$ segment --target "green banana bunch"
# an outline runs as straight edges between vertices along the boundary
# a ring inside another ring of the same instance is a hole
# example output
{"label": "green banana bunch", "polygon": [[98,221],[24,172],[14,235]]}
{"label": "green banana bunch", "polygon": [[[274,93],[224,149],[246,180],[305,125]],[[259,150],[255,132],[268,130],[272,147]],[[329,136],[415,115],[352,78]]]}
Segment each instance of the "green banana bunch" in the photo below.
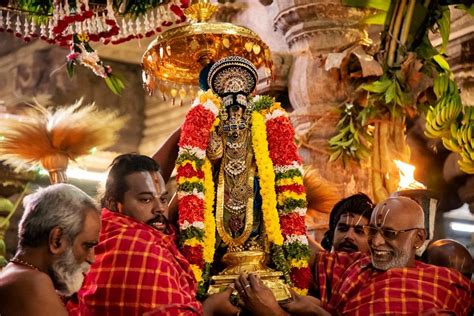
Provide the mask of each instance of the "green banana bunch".
{"label": "green banana bunch", "polygon": [[474,106],[464,106],[463,111],[464,111],[462,119],[460,123],[455,122],[451,124],[449,136],[443,137],[442,140],[443,144],[448,150],[459,153],[461,158],[458,163],[462,171],[470,174],[474,174],[474,140],[471,138],[474,134]]}
{"label": "green banana bunch", "polygon": [[[431,107],[426,114],[426,124],[425,135],[431,138],[446,138],[449,136],[452,123],[457,119],[462,110],[462,104],[460,95],[456,83],[449,77],[447,73],[442,73],[434,80],[433,91],[437,97],[437,101],[434,107]],[[454,144],[448,144],[451,148],[455,148]]]}
{"label": "green banana bunch", "polygon": [[469,174],[474,174],[474,141],[472,137],[474,134],[474,106],[465,106],[464,116],[462,121],[462,125],[457,131],[456,138],[460,145],[461,149],[459,152],[461,158],[458,162],[461,170]]}

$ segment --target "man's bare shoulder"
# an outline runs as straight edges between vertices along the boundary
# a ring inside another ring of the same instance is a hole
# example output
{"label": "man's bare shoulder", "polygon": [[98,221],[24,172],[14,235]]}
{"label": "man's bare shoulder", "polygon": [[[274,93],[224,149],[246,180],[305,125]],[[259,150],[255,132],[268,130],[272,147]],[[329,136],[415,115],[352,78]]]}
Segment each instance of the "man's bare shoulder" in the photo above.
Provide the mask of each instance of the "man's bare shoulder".
{"label": "man's bare shoulder", "polygon": [[56,293],[52,282],[50,278],[47,274],[27,268],[7,266],[0,274],[0,313],[2,316],[9,315],[45,315],[42,311],[48,312],[52,315],[65,315],[65,310],[59,298]]}
{"label": "man's bare shoulder", "polygon": [[0,273],[0,291],[22,290],[23,289],[40,290],[44,291],[46,290],[50,290],[54,292],[54,287],[52,282],[49,276],[45,273],[28,268],[18,267],[13,267],[9,265]]}

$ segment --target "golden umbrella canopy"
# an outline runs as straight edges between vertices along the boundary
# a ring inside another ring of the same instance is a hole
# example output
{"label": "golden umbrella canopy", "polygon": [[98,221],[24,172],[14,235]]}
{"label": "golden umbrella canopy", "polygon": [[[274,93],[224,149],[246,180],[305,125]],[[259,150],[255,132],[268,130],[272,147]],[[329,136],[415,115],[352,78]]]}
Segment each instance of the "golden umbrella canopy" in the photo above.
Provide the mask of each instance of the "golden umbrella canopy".
{"label": "golden umbrella canopy", "polygon": [[[193,3],[190,7],[185,10],[185,14],[191,23],[167,31],[158,36],[148,47],[143,56],[142,62],[144,87],[150,95],[159,87],[163,95],[170,85],[174,87],[174,84],[185,85],[197,85],[201,69],[211,62],[233,55],[241,56],[251,61],[257,68],[264,67],[269,75],[272,71],[272,61],[269,47],[256,33],[247,28],[228,23],[208,22],[217,9],[216,5],[211,4],[209,0],[200,0]],[[174,97],[179,93],[182,99],[186,93],[182,88],[178,91],[175,87],[170,93]]]}

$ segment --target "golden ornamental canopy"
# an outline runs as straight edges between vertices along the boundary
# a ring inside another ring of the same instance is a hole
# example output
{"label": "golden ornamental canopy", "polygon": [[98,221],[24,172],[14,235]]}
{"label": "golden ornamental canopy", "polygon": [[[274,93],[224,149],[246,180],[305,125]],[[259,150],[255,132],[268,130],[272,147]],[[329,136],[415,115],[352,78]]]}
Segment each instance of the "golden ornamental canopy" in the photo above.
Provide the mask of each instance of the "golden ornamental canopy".
{"label": "golden ornamental canopy", "polygon": [[164,81],[172,84],[197,85],[201,69],[211,62],[233,55],[243,57],[251,61],[256,68],[265,67],[268,74],[272,72],[272,61],[269,48],[256,33],[249,29],[229,23],[207,22],[217,9],[215,5],[202,0],[191,5],[185,12],[186,17],[190,20],[190,24],[170,29],[157,37],[147,48],[142,59],[144,87],[150,94],[158,88],[163,92],[160,82]]}

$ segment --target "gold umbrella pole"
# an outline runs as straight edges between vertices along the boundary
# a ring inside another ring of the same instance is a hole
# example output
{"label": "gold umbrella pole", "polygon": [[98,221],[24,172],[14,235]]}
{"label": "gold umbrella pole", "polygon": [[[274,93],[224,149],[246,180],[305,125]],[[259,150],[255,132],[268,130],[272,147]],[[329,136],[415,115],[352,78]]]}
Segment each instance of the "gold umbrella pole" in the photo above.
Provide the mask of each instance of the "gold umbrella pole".
{"label": "gold umbrella pole", "polygon": [[47,170],[49,174],[51,184],[63,183],[67,183],[67,175],[66,173],[68,165],[69,159],[67,155],[60,153],[56,153],[43,157],[40,161],[43,168]]}

